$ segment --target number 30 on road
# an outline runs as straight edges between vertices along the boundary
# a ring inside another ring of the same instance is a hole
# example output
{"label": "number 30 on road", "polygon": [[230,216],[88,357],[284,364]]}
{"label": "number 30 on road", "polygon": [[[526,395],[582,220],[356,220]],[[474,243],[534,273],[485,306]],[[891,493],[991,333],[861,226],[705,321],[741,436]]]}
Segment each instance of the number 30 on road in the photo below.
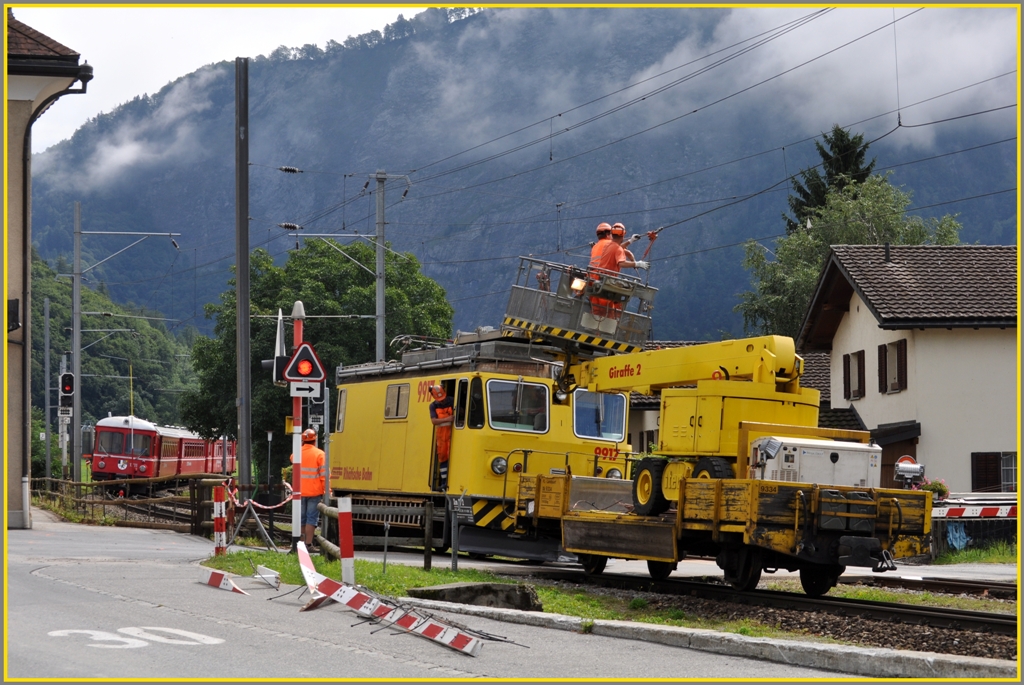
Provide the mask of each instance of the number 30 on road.
{"label": "number 30 on road", "polygon": [[[150,642],[181,645],[211,645],[221,643],[225,640],[179,629],[156,627],[126,627],[117,629],[122,635],[96,630],[62,630],[52,631],[47,634],[53,637],[65,637],[75,634],[83,634],[98,642],[106,642],[118,644],[88,644],[89,647],[103,648],[124,649],[136,648],[148,646]],[[177,639],[156,634],[156,632],[171,634],[186,639]]]}

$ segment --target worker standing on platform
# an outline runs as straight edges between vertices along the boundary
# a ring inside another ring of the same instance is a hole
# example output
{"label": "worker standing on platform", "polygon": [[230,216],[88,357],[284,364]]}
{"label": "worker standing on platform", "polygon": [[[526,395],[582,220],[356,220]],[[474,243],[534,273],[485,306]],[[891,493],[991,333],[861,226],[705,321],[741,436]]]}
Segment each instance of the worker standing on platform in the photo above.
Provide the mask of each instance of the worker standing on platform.
{"label": "worker standing on platform", "polygon": [[625,228],[623,223],[617,223],[612,226],[611,233],[611,237],[612,241],[621,247],[625,256],[625,260],[633,264],[620,264],[620,266],[633,266],[640,269],[645,269],[649,268],[648,262],[636,260],[632,252],[626,249],[627,246],[640,239],[640,234],[635,234],[628,239],[624,239],[625,235]]}
{"label": "worker standing on platform", "polygon": [[[599,239],[592,249],[590,265],[590,281],[595,282],[608,272],[618,274],[623,267],[649,268],[647,262],[638,261],[620,245],[625,232],[624,226],[618,223],[613,227],[606,223],[598,224],[597,231]],[[617,318],[622,307],[622,303],[594,295],[590,297],[591,313],[597,317],[610,316]]]}
{"label": "worker standing on platform", "polygon": [[314,531],[319,521],[319,511],[317,506],[320,502],[325,491],[325,453],[316,446],[317,436],[316,431],[310,428],[305,430],[302,434],[300,495],[302,504],[301,521],[304,542],[308,550],[312,547]]}
{"label": "worker standing on platform", "polygon": [[447,490],[448,466],[452,429],[454,418],[454,399],[448,395],[442,385],[431,385],[430,392],[434,399],[429,406],[431,421],[435,428],[435,451],[438,464],[439,486],[442,491]]}

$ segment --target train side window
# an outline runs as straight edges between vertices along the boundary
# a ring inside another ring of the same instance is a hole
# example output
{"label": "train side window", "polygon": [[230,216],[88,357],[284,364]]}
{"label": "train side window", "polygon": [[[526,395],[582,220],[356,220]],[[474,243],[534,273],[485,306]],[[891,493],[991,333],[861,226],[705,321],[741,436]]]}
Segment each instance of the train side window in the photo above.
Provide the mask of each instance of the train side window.
{"label": "train side window", "polygon": [[122,453],[123,447],[123,434],[115,431],[103,431],[99,433],[99,452],[113,455]]}
{"label": "train side window", "polygon": [[470,428],[475,429],[483,428],[485,420],[484,413],[483,386],[481,377],[474,377],[471,382],[468,412],[468,424]]}
{"label": "train side window", "polygon": [[385,419],[398,419],[407,418],[410,393],[410,384],[403,384],[389,385],[386,392],[385,415]]}
{"label": "train side window", "polygon": [[455,428],[463,428],[466,420],[466,415],[469,383],[468,379],[460,379],[458,382],[458,387],[456,395],[455,420]]}
{"label": "train side window", "polygon": [[347,400],[347,389],[343,388],[338,390],[338,400],[335,429],[336,432],[343,432],[344,428],[344,422]]}

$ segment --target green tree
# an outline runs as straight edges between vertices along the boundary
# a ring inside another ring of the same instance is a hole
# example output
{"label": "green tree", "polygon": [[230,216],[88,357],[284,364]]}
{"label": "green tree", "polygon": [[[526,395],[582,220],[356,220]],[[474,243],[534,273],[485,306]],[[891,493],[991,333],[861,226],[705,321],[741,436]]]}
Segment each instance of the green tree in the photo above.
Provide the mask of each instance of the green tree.
{"label": "green tree", "polygon": [[[283,433],[285,417],[291,415],[291,399],[285,389],[274,386],[269,373],[261,368],[261,360],[273,357],[278,308],[288,317],[296,300],[302,301],[308,318],[305,322],[303,338],[313,344],[327,372],[328,389],[332,388],[335,368],[372,361],[375,356],[375,323],[373,319],[317,318],[326,316],[369,315],[375,311],[374,247],[362,244],[340,245],[316,240],[293,252],[283,267],[276,267],[267,250],[255,249],[250,258],[251,352],[253,460],[260,482],[266,482],[267,453],[258,437],[268,430],[280,437],[272,442],[271,473],[276,476],[291,454],[291,441]],[[184,393],[179,406],[185,426],[209,438],[223,434],[237,439],[236,380],[236,296],[234,278],[229,289],[221,294],[220,303],[206,306],[207,317],[216,319],[213,338],[197,338],[192,350],[193,366],[199,380],[197,389]],[[385,285],[386,340],[405,334],[439,338],[450,338],[453,312],[440,285],[420,273],[418,261],[412,255],[387,252],[385,262]],[[289,325],[285,335],[287,348],[291,349],[292,333]]]}
{"label": "green tree", "polygon": [[960,225],[954,216],[947,215],[939,219],[905,215],[911,200],[911,194],[891,185],[887,176],[871,175],[862,183],[851,183],[840,189],[828,191],[825,204],[809,213],[810,225],[779,239],[774,254],[753,240],[746,244],[743,265],[751,272],[753,289],[740,294],[741,302],[734,308],[743,314],[745,331],[749,334],[776,334],[796,337],[831,246],[841,244],[882,244],[909,245],[932,244],[950,245],[959,243]]}
{"label": "green tree", "polygon": [[815,145],[821,160],[822,173],[817,166],[799,172],[800,180],[792,178],[792,192],[787,201],[793,217],[783,215],[787,225],[787,233],[791,234],[805,226],[807,220],[816,209],[825,206],[829,190],[842,190],[850,184],[862,183],[870,176],[875,164],[875,159],[865,166],[865,158],[868,147],[863,141],[863,134],[852,135],[836,123],[830,133],[821,134],[825,144],[816,141]]}

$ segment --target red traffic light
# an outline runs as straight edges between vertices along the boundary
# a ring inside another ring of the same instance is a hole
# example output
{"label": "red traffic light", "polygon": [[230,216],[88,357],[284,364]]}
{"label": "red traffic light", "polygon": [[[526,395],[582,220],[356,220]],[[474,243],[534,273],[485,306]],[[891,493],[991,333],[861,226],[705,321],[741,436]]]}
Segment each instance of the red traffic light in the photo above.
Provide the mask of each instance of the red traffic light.
{"label": "red traffic light", "polygon": [[74,393],[74,375],[70,373],[65,373],[61,375],[60,393],[66,395],[70,395]]}
{"label": "red traffic light", "polygon": [[303,359],[298,362],[296,371],[302,376],[306,377],[310,375],[313,370],[313,366],[312,362],[306,359]]}

